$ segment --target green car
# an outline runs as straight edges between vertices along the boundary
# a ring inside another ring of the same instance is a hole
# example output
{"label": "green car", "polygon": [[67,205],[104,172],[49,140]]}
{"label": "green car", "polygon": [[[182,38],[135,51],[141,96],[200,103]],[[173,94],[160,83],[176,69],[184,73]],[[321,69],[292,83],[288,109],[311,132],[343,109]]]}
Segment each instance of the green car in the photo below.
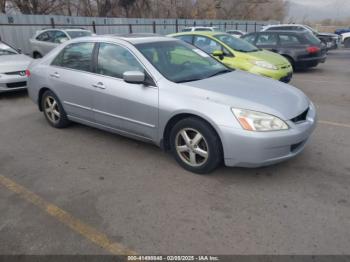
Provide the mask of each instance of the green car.
{"label": "green car", "polygon": [[292,66],[287,59],[280,55],[266,50],[262,50],[242,39],[237,38],[225,33],[217,32],[211,32],[193,32],[173,34],[169,35],[169,36],[180,39],[193,45],[218,59],[227,66],[231,68],[243,70],[256,74],[268,77],[287,83],[291,80],[293,72]]}

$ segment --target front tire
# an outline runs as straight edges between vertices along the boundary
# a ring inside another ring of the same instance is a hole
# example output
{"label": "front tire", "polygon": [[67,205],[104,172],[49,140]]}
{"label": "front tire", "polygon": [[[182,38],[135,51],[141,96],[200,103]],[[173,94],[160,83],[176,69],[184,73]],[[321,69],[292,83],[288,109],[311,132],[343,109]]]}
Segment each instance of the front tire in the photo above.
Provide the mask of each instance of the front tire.
{"label": "front tire", "polygon": [[63,128],[67,127],[70,123],[68,119],[67,115],[58,98],[52,91],[48,90],[43,94],[41,102],[41,107],[43,110],[44,115],[46,119],[49,123],[52,126],[56,128]]}
{"label": "front tire", "polygon": [[222,161],[222,149],[221,142],[216,132],[209,124],[202,120],[192,117],[178,121],[172,129],[170,135],[171,152],[178,163],[186,170],[199,174],[206,174],[212,172],[219,166]]}
{"label": "front tire", "polygon": [[346,48],[350,48],[350,38],[346,38],[348,39],[345,39],[344,43],[344,47]]}

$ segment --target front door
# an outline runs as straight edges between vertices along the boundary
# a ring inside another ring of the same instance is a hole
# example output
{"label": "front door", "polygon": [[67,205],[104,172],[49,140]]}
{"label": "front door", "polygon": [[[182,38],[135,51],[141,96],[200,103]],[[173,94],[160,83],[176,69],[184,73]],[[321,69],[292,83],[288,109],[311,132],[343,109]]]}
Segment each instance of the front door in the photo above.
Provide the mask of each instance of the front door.
{"label": "front door", "polygon": [[105,43],[100,43],[97,57],[96,70],[97,76],[94,84],[95,88],[93,103],[95,120],[98,124],[114,129],[118,132],[138,137],[144,139],[154,140],[157,136],[158,116],[158,88],[155,86],[147,86],[143,84],[134,84],[128,83],[123,80],[123,73],[129,71],[138,71],[145,72],[144,68],[131,52],[126,48],[120,45]]}

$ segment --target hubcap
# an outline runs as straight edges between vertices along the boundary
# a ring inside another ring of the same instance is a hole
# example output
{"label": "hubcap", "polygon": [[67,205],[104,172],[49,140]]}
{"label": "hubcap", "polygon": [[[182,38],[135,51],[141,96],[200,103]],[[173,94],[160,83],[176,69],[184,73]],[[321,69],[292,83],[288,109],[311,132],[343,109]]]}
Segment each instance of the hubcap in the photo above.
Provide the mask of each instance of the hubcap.
{"label": "hubcap", "polygon": [[209,154],[209,148],[207,142],[202,134],[198,131],[194,129],[190,128],[184,128],[177,133],[175,144],[177,153],[182,160],[187,164],[193,167],[201,166],[207,162]]}
{"label": "hubcap", "polygon": [[45,99],[45,113],[48,118],[51,122],[55,124],[56,123],[60,120],[60,114],[57,102],[56,101],[52,96],[47,96]]}

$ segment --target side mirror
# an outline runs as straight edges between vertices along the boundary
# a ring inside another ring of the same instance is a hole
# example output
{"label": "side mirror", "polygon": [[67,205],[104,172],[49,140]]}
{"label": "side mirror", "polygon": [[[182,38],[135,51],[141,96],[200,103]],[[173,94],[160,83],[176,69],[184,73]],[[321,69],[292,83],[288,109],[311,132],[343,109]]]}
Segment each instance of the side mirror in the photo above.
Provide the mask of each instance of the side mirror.
{"label": "side mirror", "polygon": [[22,50],[21,49],[17,49],[17,52],[20,54],[22,54]]}
{"label": "side mirror", "polygon": [[219,57],[220,60],[223,60],[224,59],[224,55],[223,51],[219,50],[214,51],[212,54],[214,57]]}
{"label": "side mirror", "polygon": [[128,72],[124,72],[123,77],[124,81],[128,83],[137,84],[141,84],[145,82],[145,74],[143,72],[137,71],[126,71]]}

